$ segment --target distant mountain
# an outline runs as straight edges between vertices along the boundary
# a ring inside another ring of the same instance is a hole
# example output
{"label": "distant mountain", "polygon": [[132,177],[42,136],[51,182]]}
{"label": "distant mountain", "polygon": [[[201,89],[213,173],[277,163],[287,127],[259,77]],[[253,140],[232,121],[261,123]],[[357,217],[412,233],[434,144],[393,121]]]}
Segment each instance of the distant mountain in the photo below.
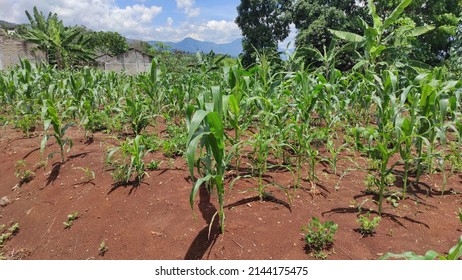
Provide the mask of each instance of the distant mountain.
{"label": "distant mountain", "polygon": [[216,54],[226,54],[232,57],[237,57],[242,51],[242,39],[236,39],[230,43],[224,44],[217,44],[212,42],[202,41],[196,40],[192,38],[186,38],[181,41],[176,43],[172,42],[147,41],[152,45],[159,43],[163,44],[167,46],[169,50],[177,50],[190,53],[194,53],[201,52],[208,53],[213,50]]}
{"label": "distant mountain", "polygon": [[0,20],[0,27],[8,29],[13,29],[19,24],[12,23],[2,20]]}

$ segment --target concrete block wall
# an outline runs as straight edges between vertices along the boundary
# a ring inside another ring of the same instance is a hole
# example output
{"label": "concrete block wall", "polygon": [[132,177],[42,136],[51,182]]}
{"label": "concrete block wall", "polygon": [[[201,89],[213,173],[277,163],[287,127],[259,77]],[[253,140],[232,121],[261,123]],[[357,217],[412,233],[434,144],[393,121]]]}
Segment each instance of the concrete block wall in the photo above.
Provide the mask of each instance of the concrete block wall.
{"label": "concrete block wall", "polygon": [[41,51],[36,48],[36,45],[28,42],[4,35],[4,33],[0,33],[0,70],[8,69],[10,67],[20,64],[20,59],[28,59],[32,64],[45,61],[45,54]]}

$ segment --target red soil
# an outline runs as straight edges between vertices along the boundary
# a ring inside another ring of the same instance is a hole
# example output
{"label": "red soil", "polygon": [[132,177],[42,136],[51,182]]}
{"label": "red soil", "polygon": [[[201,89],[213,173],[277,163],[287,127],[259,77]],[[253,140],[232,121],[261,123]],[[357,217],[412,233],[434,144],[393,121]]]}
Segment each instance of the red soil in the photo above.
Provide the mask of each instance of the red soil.
{"label": "red soil", "polygon": [[[146,163],[153,158],[163,160],[159,170],[151,171],[138,187],[115,185],[110,174],[104,167],[105,143],[114,141],[108,135],[96,133],[92,142],[85,142],[84,132],[73,127],[69,132],[74,144],[64,164],[58,163],[59,155],[50,160],[45,168],[37,169],[33,166],[41,160],[39,148],[41,137],[23,138],[22,133],[7,127],[0,134],[0,197],[6,196],[11,203],[0,208],[0,223],[8,226],[14,222],[19,222],[20,230],[6,242],[2,250],[5,257],[12,259],[259,259],[314,259],[305,252],[303,236],[300,229],[310,221],[311,217],[319,217],[322,222],[330,220],[339,225],[329,259],[376,259],[386,252],[399,253],[410,250],[422,254],[431,249],[444,253],[455,244],[462,233],[462,224],[456,215],[462,204],[462,177],[459,173],[449,178],[447,192],[441,195],[442,178],[439,174],[422,176],[422,184],[410,188],[410,195],[395,208],[389,203],[384,203],[384,215],[374,236],[362,236],[357,230],[358,205],[367,199],[362,206],[364,211],[377,208],[372,195],[365,194],[364,180],[366,175],[363,171],[352,171],[339,180],[341,176],[331,174],[328,166],[318,165],[316,171],[319,181],[315,189],[311,189],[311,183],[303,181],[290,205],[284,192],[271,186],[265,190],[272,195],[261,203],[256,193],[248,190],[257,186],[254,179],[238,180],[232,190],[226,189],[226,213],[225,234],[220,234],[215,222],[209,235],[209,223],[217,208],[216,197],[201,189],[192,212],[189,203],[191,183],[184,158],[166,159],[159,153],[149,154]],[[15,175],[15,163],[22,158],[28,163],[27,168],[35,172],[35,178],[12,190],[19,180]],[[294,184],[291,173],[286,171],[268,172],[266,179],[287,186]],[[70,229],[64,229],[63,222],[67,221],[67,215],[75,211],[80,213]],[[85,177],[85,172],[77,167],[88,168],[94,172],[96,178],[89,182]],[[339,174],[352,165],[348,160],[340,160]],[[108,250],[104,255],[99,255],[99,247],[103,240]],[[45,153],[57,150],[57,145],[52,140]],[[361,163],[359,156],[355,161]]]}

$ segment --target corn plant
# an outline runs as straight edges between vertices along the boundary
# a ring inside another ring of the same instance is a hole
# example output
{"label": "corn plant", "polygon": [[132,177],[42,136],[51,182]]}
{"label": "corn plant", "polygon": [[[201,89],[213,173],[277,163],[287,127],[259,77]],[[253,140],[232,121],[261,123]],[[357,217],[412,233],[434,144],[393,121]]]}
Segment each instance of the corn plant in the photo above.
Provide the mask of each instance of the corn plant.
{"label": "corn plant", "polygon": [[138,95],[134,94],[130,94],[125,98],[126,104],[124,110],[124,115],[128,120],[133,131],[136,135],[140,134],[142,130],[148,126],[150,118],[148,107],[143,99]]}
{"label": "corn plant", "polygon": [[[56,141],[60,148],[61,163],[64,163],[65,159],[65,146],[67,145],[70,147],[66,150],[69,152],[73,144],[72,139],[65,136],[67,129],[75,124],[73,123],[64,123],[63,119],[60,115],[54,102],[50,99],[46,99],[43,104],[41,117],[44,123],[44,136],[41,142],[40,148],[42,153],[45,150],[46,144],[50,136],[54,137]],[[47,132],[52,125],[53,129],[53,134],[47,134]],[[48,159],[52,157],[57,153],[52,153],[48,155]]]}
{"label": "corn plant", "polygon": [[399,32],[399,30],[393,30],[392,27],[404,12],[405,8],[411,4],[412,0],[402,0],[398,5],[386,18],[382,20],[376,11],[376,7],[373,0],[368,0],[368,5],[369,13],[373,20],[373,24],[371,27],[366,21],[362,20],[364,28],[364,35],[359,35],[354,33],[335,30],[329,30],[333,35],[341,39],[356,45],[358,47],[363,47],[364,51],[363,59],[355,65],[354,70],[364,66],[367,78],[376,70],[375,68],[381,64],[377,63],[380,62],[387,50],[392,49],[391,45],[395,40],[396,44],[395,48],[402,49],[406,44],[407,37],[414,37],[422,35],[429,31],[434,29],[434,26],[430,25],[415,27],[410,27],[404,32]]}
{"label": "corn plant", "polygon": [[145,171],[145,165],[143,158],[150,152],[145,147],[143,143],[143,139],[142,135],[138,135],[133,139],[127,139],[120,147],[116,147],[109,150],[106,159],[106,163],[115,168],[112,174],[114,179],[126,183],[130,182],[135,174],[136,183],[140,183],[143,178],[147,173]]}
{"label": "corn plant", "polygon": [[399,146],[393,132],[394,126],[393,121],[397,113],[395,93],[397,89],[397,81],[396,76],[390,71],[383,71],[383,77],[375,76],[375,79],[380,82],[376,89],[376,94],[373,98],[377,107],[377,123],[375,145],[370,152],[372,159],[376,161],[378,164],[377,176],[373,178],[373,182],[378,188],[378,211],[380,216],[382,213],[382,204],[387,184],[387,178],[389,178],[393,170],[394,166],[388,167],[389,162],[391,158],[398,150]]}
{"label": "corn plant", "polygon": [[346,143],[343,144],[337,147],[336,147],[334,142],[332,141],[334,140],[329,139],[326,144],[326,148],[328,152],[329,152],[331,157],[329,158],[323,158],[322,161],[326,161],[330,164],[332,168],[332,172],[336,175],[337,175],[337,164],[340,159],[339,156],[340,154],[347,145]]}
{"label": "corn plant", "polygon": [[[209,192],[216,188],[218,198],[219,210],[214,214],[210,226],[218,213],[221,232],[224,233],[224,223],[225,219],[224,206],[224,197],[225,193],[224,178],[226,168],[225,159],[225,136],[223,122],[224,115],[223,106],[223,96],[219,87],[212,87],[212,102],[201,102],[209,100],[199,100],[199,109],[194,108],[192,105],[188,107],[187,116],[188,135],[186,156],[190,175],[194,182],[190,195],[190,205],[193,210],[194,206],[194,199],[198,191],[202,184],[206,183]],[[203,177],[196,180],[194,174],[194,168],[196,167],[200,175],[202,172],[202,165],[204,169]],[[198,148],[200,157],[196,157]],[[201,154],[204,148],[206,154]]]}
{"label": "corn plant", "polygon": [[253,149],[251,156],[252,168],[256,169],[257,175],[257,188],[255,188],[261,201],[266,197],[265,189],[270,186],[273,185],[287,193],[286,189],[276,183],[272,183],[264,184],[263,176],[266,174],[269,167],[268,162],[268,158],[270,154],[273,144],[274,139],[269,136],[265,131],[260,131],[252,136],[252,138],[248,141]]}
{"label": "corn plant", "polygon": [[63,222],[65,229],[70,229],[76,219],[77,220],[79,217],[79,213],[78,211],[74,211],[73,213],[68,214],[67,219],[67,221]]}

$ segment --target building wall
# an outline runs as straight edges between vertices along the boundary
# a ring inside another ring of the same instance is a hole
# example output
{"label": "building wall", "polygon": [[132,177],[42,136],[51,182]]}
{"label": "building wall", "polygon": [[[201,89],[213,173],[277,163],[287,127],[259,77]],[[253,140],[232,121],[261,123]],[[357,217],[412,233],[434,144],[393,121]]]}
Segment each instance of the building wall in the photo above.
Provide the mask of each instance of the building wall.
{"label": "building wall", "polygon": [[100,68],[101,68],[107,71],[113,71],[117,72],[124,71],[128,74],[132,75],[137,74],[141,72],[148,72],[151,64],[152,59],[151,57],[140,52],[135,50],[130,50],[125,53],[114,57],[105,55],[97,59],[100,64]]}
{"label": "building wall", "polygon": [[45,57],[44,53],[36,49],[36,45],[28,42],[10,37],[4,35],[4,33],[0,33],[0,71],[16,65],[20,64],[20,59],[28,59],[32,63],[42,62],[45,61]]}

